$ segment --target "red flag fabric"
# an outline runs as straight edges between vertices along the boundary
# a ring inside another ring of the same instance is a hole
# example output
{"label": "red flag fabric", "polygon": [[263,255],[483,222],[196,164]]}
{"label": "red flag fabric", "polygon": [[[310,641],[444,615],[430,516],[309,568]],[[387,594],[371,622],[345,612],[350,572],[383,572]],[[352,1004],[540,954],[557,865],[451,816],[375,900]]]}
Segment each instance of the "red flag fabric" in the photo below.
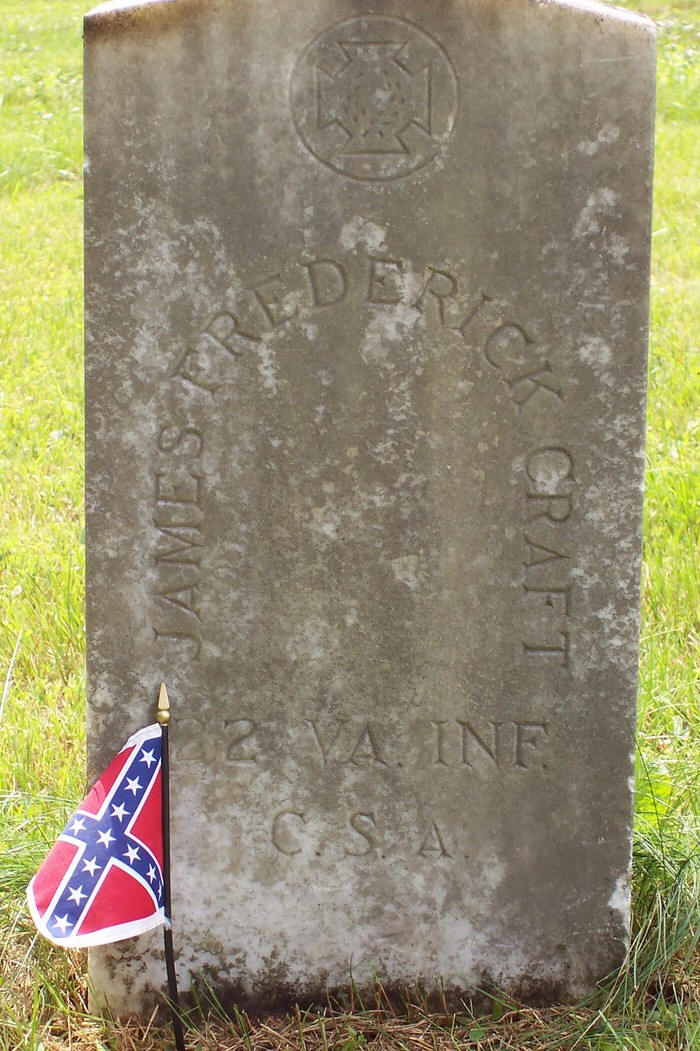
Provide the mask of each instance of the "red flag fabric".
{"label": "red flag fabric", "polygon": [[133,734],[78,807],[26,891],[30,911],[39,932],[55,944],[68,948],[101,945],[131,937],[167,922],[164,908],[161,755],[162,728],[156,723]]}

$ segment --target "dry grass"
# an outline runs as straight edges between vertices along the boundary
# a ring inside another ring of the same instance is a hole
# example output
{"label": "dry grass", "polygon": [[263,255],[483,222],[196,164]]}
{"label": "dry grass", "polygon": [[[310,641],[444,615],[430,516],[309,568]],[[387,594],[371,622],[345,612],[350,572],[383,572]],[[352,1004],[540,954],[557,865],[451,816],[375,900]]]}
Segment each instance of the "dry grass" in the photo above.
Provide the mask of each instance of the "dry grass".
{"label": "dry grass", "polygon": [[[620,1026],[602,1010],[591,1007],[537,1009],[510,1003],[489,1017],[427,1013],[418,1006],[407,1004],[400,1014],[381,1006],[365,1011],[357,1003],[346,1010],[302,1011],[298,1009],[282,1018],[272,1016],[253,1019],[241,1011],[234,1020],[196,1018],[196,1026],[187,1030],[186,1043],[188,1051],[348,1051],[402,1049],[406,1051],[501,1051],[575,1051],[581,1049],[643,1048],[647,1051],[697,1051],[700,1029],[677,1040],[677,1011],[659,1012],[655,1031],[647,1031],[639,1044],[632,1033],[622,1044]],[[83,1019],[78,1027],[42,1037],[45,1051],[99,1051],[106,1048],[122,1051],[163,1051],[173,1045],[169,1030],[153,1017],[145,1024],[134,1022],[112,1022],[107,1035],[103,1021]],[[686,996],[697,1004],[699,991],[686,989]],[[673,1003],[677,1003],[678,988],[674,990]]]}

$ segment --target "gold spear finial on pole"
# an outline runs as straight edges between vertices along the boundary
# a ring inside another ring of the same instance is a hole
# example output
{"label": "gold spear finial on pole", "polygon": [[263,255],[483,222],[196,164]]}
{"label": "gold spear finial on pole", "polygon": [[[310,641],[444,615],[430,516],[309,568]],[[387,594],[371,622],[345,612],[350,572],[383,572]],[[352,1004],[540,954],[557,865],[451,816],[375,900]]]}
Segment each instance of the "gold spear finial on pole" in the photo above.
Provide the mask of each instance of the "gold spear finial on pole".
{"label": "gold spear finial on pole", "polygon": [[161,683],[157,704],[156,721],[162,726],[167,726],[170,720],[170,710],[168,694],[165,683]]}

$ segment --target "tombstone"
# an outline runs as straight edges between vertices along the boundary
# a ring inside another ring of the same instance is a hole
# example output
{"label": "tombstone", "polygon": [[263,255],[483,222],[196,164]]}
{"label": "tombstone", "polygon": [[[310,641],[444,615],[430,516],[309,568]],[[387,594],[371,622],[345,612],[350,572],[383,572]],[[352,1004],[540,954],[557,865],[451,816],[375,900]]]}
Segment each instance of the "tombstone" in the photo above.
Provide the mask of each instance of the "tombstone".
{"label": "tombstone", "polygon": [[[96,772],[131,731],[151,721],[159,682],[167,681],[172,704],[173,915],[181,988],[204,980],[224,1001],[252,1009],[319,1001],[350,986],[443,991],[448,1002],[493,984],[532,1002],[577,998],[623,960],[627,941],[638,636],[654,61],[654,30],[647,18],[581,0],[402,0],[289,2],[260,0],[127,0],[102,4],[86,16],[87,489],[89,764]],[[95,999],[121,1012],[148,1009],[165,982],[157,932],[91,953]]]}

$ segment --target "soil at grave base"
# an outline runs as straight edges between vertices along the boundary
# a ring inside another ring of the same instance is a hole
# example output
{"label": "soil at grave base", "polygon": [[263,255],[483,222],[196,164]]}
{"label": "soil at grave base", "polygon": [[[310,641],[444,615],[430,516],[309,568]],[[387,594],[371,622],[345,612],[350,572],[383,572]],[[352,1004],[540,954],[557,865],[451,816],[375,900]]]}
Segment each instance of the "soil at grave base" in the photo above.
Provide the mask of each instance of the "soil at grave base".
{"label": "soil at grave base", "polygon": [[[300,1010],[315,1013],[351,1014],[379,1010],[403,1017],[417,1010],[424,1014],[442,1017],[466,1012],[475,1017],[491,1015],[496,1001],[541,1008],[571,1004],[577,1000],[565,981],[550,981],[525,976],[506,991],[501,990],[486,972],[481,978],[478,989],[467,990],[454,987],[430,989],[420,984],[379,983],[372,986],[327,988],[323,983],[301,990],[280,982],[260,987],[252,994],[239,983],[209,982],[204,975],[201,987],[192,992],[181,994],[181,1005],[184,1011],[196,1010],[214,1016],[223,1010],[230,1018],[243,1011],[253,1025],[269,1017],[283,1018]],[[154,1005],[158,1022],[167,1023],[169,1015],[164,1006]]]}

